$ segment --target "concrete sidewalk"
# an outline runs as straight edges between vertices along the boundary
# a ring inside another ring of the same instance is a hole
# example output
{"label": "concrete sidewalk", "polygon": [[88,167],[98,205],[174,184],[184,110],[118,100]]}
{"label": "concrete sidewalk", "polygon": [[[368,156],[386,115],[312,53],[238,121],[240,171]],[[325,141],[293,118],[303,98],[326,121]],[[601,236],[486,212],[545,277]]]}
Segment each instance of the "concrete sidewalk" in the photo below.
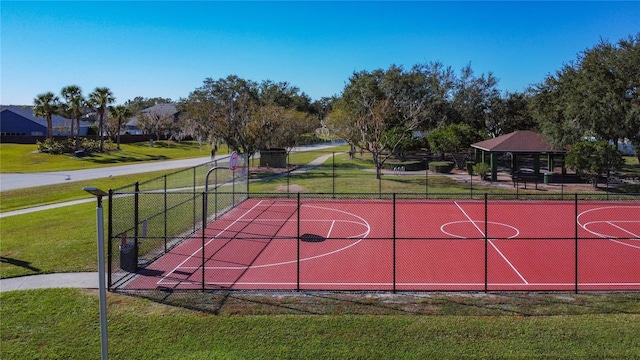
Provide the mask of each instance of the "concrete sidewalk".
{"label": "concrete sidewalk", "polygon": [[46,274],[26,276],[4,279],[0,279],[0,292],[5,292],[9,291],[35,289],[50,288],[78,288],[97,289],[99,286],[99,278],[97,272],[83,272],[79,273],[66,273]]}

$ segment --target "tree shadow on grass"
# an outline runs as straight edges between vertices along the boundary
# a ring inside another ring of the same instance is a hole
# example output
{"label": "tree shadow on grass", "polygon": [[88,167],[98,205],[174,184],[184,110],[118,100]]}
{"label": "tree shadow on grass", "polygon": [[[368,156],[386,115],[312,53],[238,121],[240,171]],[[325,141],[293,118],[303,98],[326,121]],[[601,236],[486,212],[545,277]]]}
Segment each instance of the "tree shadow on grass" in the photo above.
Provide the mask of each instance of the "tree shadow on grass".
{"label": "tree shadow on grass", "polygon": [[121,156],[115,156],[108,158],[104,158],[90,159],[88,160],[92,162],[98,164],[105,164],[128,163],[135,163],[151,161],[165,160],[169,160],[168,156],[162,155],[148,155],[143,157]]}
{"label": "tree shadow on grass", "polygon": [[9,264],[27,269],[37,273],[41,272],[41,269],[31,266],[31,263],[26,261],[11,258],[0,256],[0,262]]}
{"label": "tree shadow on grass", "polygon": [[318,291],[231,291],[227,289],[199,291],[183,291],[171,289],[159,289],[150,291],[133,291],[119,292],[130,296],[143,298],[166,305],[179,307],[214,315],[370,315],[416,315],[439,316],[443,315],[466,316],[543,316],[601,314],[637,314],[636,304],[638,299],[637,292],[610,294],[531,293],[442,293],[438,292],[416,293],[364,292]]}

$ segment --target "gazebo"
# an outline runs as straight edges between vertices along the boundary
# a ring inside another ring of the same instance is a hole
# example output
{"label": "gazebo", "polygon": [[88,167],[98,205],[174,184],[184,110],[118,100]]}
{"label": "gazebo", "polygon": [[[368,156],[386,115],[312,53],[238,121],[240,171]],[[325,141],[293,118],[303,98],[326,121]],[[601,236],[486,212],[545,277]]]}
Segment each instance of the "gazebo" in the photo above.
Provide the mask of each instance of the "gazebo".
{"label": "gazebo", "polygon": [[470,146],[474,149],[476,162],[482,162],[490,164],[491,174],[491,181],[497,181],[498,160],[498,156],[509,156],[511,173],[512,176],[520,171],[526,170],[518,168],[519,160],[532,159],[531,169],[526,169],[533,177],[540,178],[541,172],[541,156],[546,156],[546,168],[549,172],[553,172],[554,166],[554,160],[557,154],[561,157],[562,170],[564,174],[563,160],[566,151],[561,149],[556,148],[549,143],[543,135],[532,131],[517,131],[494,138],[475,143]]}

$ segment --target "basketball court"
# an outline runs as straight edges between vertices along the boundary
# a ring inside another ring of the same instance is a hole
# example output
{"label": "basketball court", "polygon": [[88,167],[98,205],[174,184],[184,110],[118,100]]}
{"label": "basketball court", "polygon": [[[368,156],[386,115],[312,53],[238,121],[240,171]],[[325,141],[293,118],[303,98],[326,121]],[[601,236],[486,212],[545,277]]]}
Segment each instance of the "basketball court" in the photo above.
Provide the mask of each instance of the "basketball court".
{"label": "basketball court", "polygon": [[217,289],[269,290],[450,291],[534,291],[557,290],[567,291],[640,290],[640,203],[551,201],[490,201],[462,200],[400,200],[270,199],[250,198],[206,226],[203,234],[201,230],[128,278],[120,289],[150,290]]}

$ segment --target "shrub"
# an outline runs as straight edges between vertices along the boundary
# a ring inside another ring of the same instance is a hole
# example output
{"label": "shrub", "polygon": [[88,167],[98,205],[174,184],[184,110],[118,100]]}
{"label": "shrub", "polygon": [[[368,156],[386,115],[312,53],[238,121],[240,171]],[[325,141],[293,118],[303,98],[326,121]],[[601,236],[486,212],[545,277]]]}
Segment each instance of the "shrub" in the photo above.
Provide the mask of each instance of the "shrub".
{"label": "shrub", "polygon": [[473,166],[473,173],[480,175],[481,179],[486,179],[487,177],[487,173],[490,169],[490,165],[486,163],[478,163]]}
{"label": "shrub", "polygon": [[[39,152],[51,154],[57,154],[74,153],[75,149],[75,140],[71,139],[59,140],[47,139],[42,142],[38,141],[37,144]],[[100,144],[99,140],[94,140],[86,138],[82,138],[80,141],[80,148],[87,153],[91,153],[100,152]],[[116,146],[110,139],[104,141],[104,148],[105,152],[116,150]]]}
{"label": "shrub", "polygon": [[447,173],[451,172],[452,169],[453,171],[454,166],[453,162],[447,161],[441,161],[439,162],[433,162],[429,163],[429,169],[431,172],[440,173]]}
{"label": "shrub", "polygon": [[42,142],[37,141],[38,151],[42,153],[55,154],[61,154],[68,153],[72,151],[74,146],[74,141],[71,139],[67,139],[58,141],[51,139],[47,139]]}

